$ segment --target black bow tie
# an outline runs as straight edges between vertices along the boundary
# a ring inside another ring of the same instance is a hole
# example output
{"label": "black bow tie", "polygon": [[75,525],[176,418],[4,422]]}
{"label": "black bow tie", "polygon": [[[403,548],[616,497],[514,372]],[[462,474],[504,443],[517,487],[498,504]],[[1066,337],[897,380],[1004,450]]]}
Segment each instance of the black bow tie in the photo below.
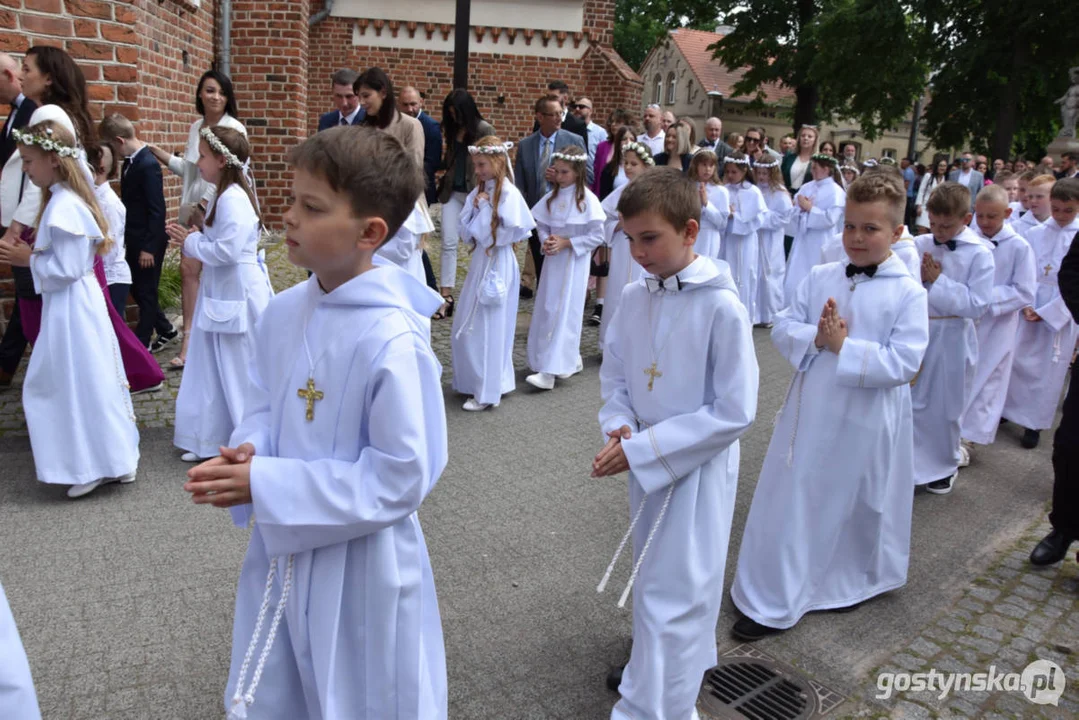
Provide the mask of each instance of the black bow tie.
{"label": "black bow tie", "polygon": [[954,251],[957,247],[957,243],[954,239],[944,242],[939,242],[934,237],[934,242],[935,246],[939,246],[946,245],[950,251]]}
{"label": "black bow tie", "polygon": [[670,293],[677,292],[682,290],[682,282],[676,275],[665,280],[657,277],[646,277],[645,280],[647,289],[651,292],[657,292],[662,291]]}
{"label": "black bow tie", "polygon": [[857,266],[852,263],[847,265],[846,270],[846,276],[850,278],[857,274],[861,274],[864,273],[868,278],[873,278],[878,268],[878,264],[874,264],[866,266]]}
{"label": "black bow tie", "polygon": [[990,242],[992,242],[994,246],[994,247],[998,247],[1000,241],[996,240],[990,239]]}

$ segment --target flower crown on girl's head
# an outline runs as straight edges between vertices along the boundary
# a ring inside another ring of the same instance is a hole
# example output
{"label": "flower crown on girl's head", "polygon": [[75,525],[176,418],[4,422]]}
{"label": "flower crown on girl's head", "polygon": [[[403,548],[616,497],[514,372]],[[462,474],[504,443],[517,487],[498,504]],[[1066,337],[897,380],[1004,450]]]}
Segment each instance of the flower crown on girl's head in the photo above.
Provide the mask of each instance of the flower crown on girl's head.
{"label": "flower crown on girl's head", "polygon": [[584,163],[587,159],[587,154],[569,154],[555,151],[551,155],[552,162],[555,160],[561,160],[572,163]]}
{"label": "flower crown on girl's head", "polygon": [[830,164],[833,166],[837,166],[838,162],[836,158],[830,155],[822,153],[816,153],[811,156],[811,160],[824,164]]}
{"label": "flower crown on girl's head", "polygon": [[729,163],[737,165],[750,165],[750,161],[748,157],[744,156],[740,158],[736,158],[728,156],[725,160],[725,163]]}
{"label": "flower crown on girl's head", "polygon": [[853,172],[856,176],[860,174],[860,172],[856,165],[846,164],[839,167],[841,172],[849,171]]}
{"label": "flower crown on girl's head", "polygon": [[215,153],[224,157],[228,166],[242,169],[245,167],[245,163],[229,150],[219,138],[213,133],[211,129],[203,127],[200,131],[200,136],[211,148]]}
{"label": "flower crown on girl's head", "polygon": [[755,167],[760,168],[764,168],[768,169],[780,166],[780,163],[777,159],[771,158],[773,159],[767,160],[756,161]]}
{"label": "flower crown on girl's head", "polygon": [[489,155],[501,154],[508,155],[508,151],[513,148],[514,143],[508,141],[500,144],[485,146],[469,146],[468,149],[469,154],[474,155],[478,154]]}
{"label": "flower crown on girl's head", "polygon": [[645,165],[654,166],[654,160],[649,149],[642,144],[634,141],[630,141],[622,145],[622,152],[634,152],[641,160]]}
{"label": "flower crown on girl's head", "polygon": [[77,157],[77,149],[63,144],[52,138],[53,132],[53,128],[46,128],[43,135],[38,135],[18,129],[12,130],[12,136],[18,141],[28,146],[36,145],[46,152],[54,152],[61,157]]}

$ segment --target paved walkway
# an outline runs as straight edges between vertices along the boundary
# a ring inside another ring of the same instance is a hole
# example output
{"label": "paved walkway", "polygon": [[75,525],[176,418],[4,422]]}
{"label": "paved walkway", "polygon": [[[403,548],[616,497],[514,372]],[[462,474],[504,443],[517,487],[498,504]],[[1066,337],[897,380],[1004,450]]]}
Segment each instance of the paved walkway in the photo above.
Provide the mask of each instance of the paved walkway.
{"label": "paved walkway", "polygon": [[[628,521],[623,480],[590,481],[586,469],[597,444],[598,378],[594,328],[585,328],[586,371],[547,394],[523,385],[495,411],[471,415],[459,409],[463,398],[446,391],[452,458],[439,484],[421,511],[438,586],[449,664],[451,719],[548,718],[582,720],[606,717],[615,698],[602,687],[608,666],[624,661],[630,640],[629,613],[614,607],[629,570],[622,566],[603,596],[594,587]],[[234,585],[247,538],[220,511],[192,506],[180,488],[185,468],[171,446],[171,404],[180,375],[172,373],[168,392],[137,397],[144,455],[138,483],[109,487],[75,503],[64,498],[63,489],[36,484],[16,389],[0,394],[0,548],[0,572],[30,656],[46,720],[202,719],[220,717],[222,688],[227,670]],[[1051,483],[1048,447],[1022,451],[1015,428],[1004,427],[996,445],[981,450],[950,496],[916,496],[909,585],[846,615],[813,613],[791,631],[757,645],[849,699],[832,717],[900,717],[1073,718],[1079,716],[1079,568],[1073,555],[1059,566],[1035,571],[1024,558],[1047,529],[1043,517]],[[1034,659],[1055,661],[1068,677],[1059,706],[1030,704],[1017,692],[901,692],[902,680],[893,679],[891,697],[881,699],[881,673],[1019,672]],[[758,421],[742,442],[742,471],[727,576],[729,590],[748,506],[790,370],[759,329],[754,335],[762,373]],[[715,635],[721,653],[738,645],[728,634],[735,615],[728,597]],[[449,322],[435,322],[432,341],[449,374]],[[525,302],[519,330],[527,328],[529,304]],[[524,337],[519,333],[516,357],[521,365]]]}

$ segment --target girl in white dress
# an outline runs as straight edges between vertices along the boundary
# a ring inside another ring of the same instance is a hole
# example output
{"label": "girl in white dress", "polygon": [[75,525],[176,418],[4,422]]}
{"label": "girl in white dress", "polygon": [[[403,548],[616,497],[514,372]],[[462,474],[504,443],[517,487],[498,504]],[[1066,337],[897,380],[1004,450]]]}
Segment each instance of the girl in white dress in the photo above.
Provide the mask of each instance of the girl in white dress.
{"label": "girl in white dress", "polygon": [[741,301],[749,314],[752,323],[758,323],[757,294],[759,249],[758,232],[761,226],[765,204],[763,195],[754,183],[748,157],[738,151],[726,157],[724,177],[731,204],[730,214],[719,257],[729,264]]}
{"label": "girl in white dress", "polygon": [[757,324],[770,329],[776,314],[785,307],[784,282],[786,268],[784,252],[784,234],[791,212],[792,200],[783,183],[779,160],[762,158],[754,168],[756,183],[762,193],[766,207],[758,234],[759,246],[758,305]]}
{"label": "girl in white dress", "polygon": [[623,289],[628,285],[637,281],[644,270],[631,256],[628,239],[622,229],[621,218],[616,207],[626,186],[648,169],[655,166],[649,149],[643,144],[631,140],[622,146],[622,171],[628,181],[618,186],[600,203],[606,217],[604,228],[605,243],[610,249],[609,268],[604,312],[602,316],[599,332],[599,343],[602,351],[609,322],[619,306]]}
{"label": "girl in white dress", "polygon": [[396,264],[426,285],[426,278],[423,267],[422,252],[424,237],[435,230],[425,204],[417,201],[411,213],[395,235],[378,248],[375,254]]}
{"label": "girl in white dress", "polygon": [[122,361],[103,292],[93,272],[94,256],[107,254],[111,246],[106,221],[99,208],[71,132],[55,121],[44,121],[16,133],[25,173],[42,192],[34,249],[23,243],[0,243],[0,261],[31,268],[35,288],[43,297],[41,328],[30,359],[23,390],[23,402],[38,479],[44,483],[70,485],[69,498],[85,495],[104,483],[134,481],[139,458],[137,429]]}
{"label": "girl in white dress", "polygon": [[566,379],[584,369],[579,350],[591,254],[604,240],[603,228],[606,216],[597,197],[585,187],[587,155],[581,148],[570,146],[552,154],[552,167],[555,171],[555,189],[543,197],[532,209],[540,242],[546,258],[537,290],[527,344],[528,362],[534,373],[525,379],[529,384],[544,390],[553,389],[556,378]]}
{"label": "girl in white dress", "polygon": [[171,222],[166,229],[174,244],[181,246],[184,254],[202,262],[203,268],[186,366],[176,403],[174,445],[185,451],[181,459],[189,463],[217,455],[219,447],[228,445],[230,435],[243,416],[249,366],[254,350],[254,329],[273,292],[258,253],[260,219],[252,192],[242,172],[250,151],[245,135],[231,129],[218,126],[200,130],[199,169],[206,181],[216,186],[216,192],[201,231]]}
{"label": "girl in white dress", "polygon": [[726,229],[731,205],[729,193],[720,182],[718,171],[718,158],[712,150],[700,150],[693,156],[688,169],[688,176],[697,182],[702,206],[700,227],[694,248],[698,255],[716,259],[720,258],[721,236]]}
{"label": "girl in white dress", "polygon": [[453,332],[451,342],[454,390],[472,396],[463,405],[465,411],[480,411],[499,404],[501,396],[515,390],[515,376],[512,356],[518,309],[519,266],[513,249],[515,244],[529,237],[535,223],[524,198],[512,181],[507,153],[513,143],[504,143],[496,136],[485,136],[468,148],[475,174],[475,187],[466,198],[459,215],[459,239],[471,245],[471,263],[458,300],[461,306],[453,317]]}
{"label": "girl in white dress", "polygon": [[834,157],[822,154],[814,154],[811,161],[811,173],[813,180],[802,185],[794,198],[793,223],[796,228],[787,266],[787,273],[785,281],[785,298],[793,298],[798,285],[820,261],[824,245],[842,230],[845,204],[845,194]]}

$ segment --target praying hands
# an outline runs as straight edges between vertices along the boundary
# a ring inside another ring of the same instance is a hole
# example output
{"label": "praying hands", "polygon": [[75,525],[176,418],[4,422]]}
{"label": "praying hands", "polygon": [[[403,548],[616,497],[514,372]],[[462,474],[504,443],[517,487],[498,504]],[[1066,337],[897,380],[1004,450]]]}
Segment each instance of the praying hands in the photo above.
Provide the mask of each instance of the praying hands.
{"label": "praying hands", "polygon": [[836,354],[840,352],[848,333],[846,321],[839,316],[836,302],[833,298],[829,298],[822,311],[818,324],[818,332],[814,342],[818,349],[827,349]]}
{"label": "praying hands", "polygon": [[1032,307],[1028,306],[1023,308],[1022,312],[1024,319],[1030,322],[1037,322],[1042,321],[1041,317]]}
{"label": "praying hands", "polygon": [[166,232],[170,238],[170,244],[182,248],[185,240],[191,233],[196,232],[196,228],[192,226],[186,228],[178,223],[171,222],[166,225]]}
{"label": "praying hands", "polygon": [[543,250],[545,255],[553,255],[569,247],[571,243],[569,239],[561,236],[551,235],[543,242]]}
{"label": "praying hands", "polygon": [[923,258],[921,267],[922,283],[933,283],[938,279],[941,273],[941,264],[934,259],[929,252],[923,254]]}
{"label": "praying hands", "polygon": [[608,432],[609,439],[604,448],[598,453],[593,462],[593,468],[591,477],[595,478],[612,476],[629,470],[629,465],[620,441],[632,437],[632,430],[627,424],[617,430]]}
{"label": "praying hands", "polygon": [[0,262],[7,263],[13,266],[20,267],[28,267],[30,263],[30,258],[32,253],[32,249],[30,245],[18,238],[10,241],[6,239],[0,241]]}
{"label": "praying hands", "polygon": [[806,196],[802,195],[797,198],[800,209],[807,212],[813,208],[813,200]]}
{"label": "praying hands", "polygon": [[256,449],[249,443],[245,443],[236,448],[221,447],[221,456],[207,461],[188,471],[188,480],[182,488],[191,493],[194,504],[210,504],[216,507],[224,508],[251,503],[250,478],[251,461]]}

